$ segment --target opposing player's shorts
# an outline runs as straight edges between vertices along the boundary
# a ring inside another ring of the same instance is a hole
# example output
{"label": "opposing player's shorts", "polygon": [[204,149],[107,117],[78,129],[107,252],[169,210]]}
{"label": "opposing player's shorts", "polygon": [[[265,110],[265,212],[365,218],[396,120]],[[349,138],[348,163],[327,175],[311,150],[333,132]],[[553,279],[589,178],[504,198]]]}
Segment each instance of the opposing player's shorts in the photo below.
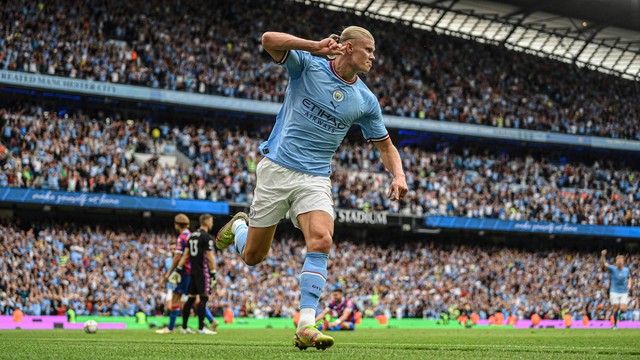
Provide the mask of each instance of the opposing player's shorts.
{"label": "opposing player's shorts", "polygon": [[209,274],[192,274],[191,280],[188,293],[190,295],[202,295],[209,296],[210,290],[210,278]]}
{"label": "opposing player's shorts", "polygon": [[610,304],[613,305],[624,305],[628,304],[629,299],[628,297],[628,293],[620,293],[610,292],[609,294]]}
{"label": "opposing player's shorts", "polygon": [[189,275],[183,275],[185,274],[181,275],[181,282],[177,284],[176,288],[174,289],[174,293],[179,294],[188,294],[190,281],[191,276]]}
{"label": "opposing player's shorts", "polygon": [[294,226],[299,227],[296,216],[316,210],[324,211],[334,217],[333,201],[331,193],[331,183],[329,177],[314,176],[295,171],[279,165],[267,158],[263,158],[259,163],[256,170],[257,183],[249,216],[249,225],[255,227],[269,227],[277,224],[285,215],[288,210]]}

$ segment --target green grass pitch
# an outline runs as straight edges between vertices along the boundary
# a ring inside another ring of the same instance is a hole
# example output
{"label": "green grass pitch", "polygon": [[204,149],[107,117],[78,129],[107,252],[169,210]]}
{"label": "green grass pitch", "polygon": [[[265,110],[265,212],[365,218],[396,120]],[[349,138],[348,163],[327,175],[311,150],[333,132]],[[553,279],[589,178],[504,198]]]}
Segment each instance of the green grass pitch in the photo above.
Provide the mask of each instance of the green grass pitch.
{"label": "green grass pitch", "polygon": [[312,349],[301,351],[291,345],[292,330],[269,329],[259,330],[225,330],[216,335],[159,335],[150,330],[100,331],[96,334],[86,334],[81,331],[62,330],[42,331],[0,331],[0,359],[187,359],[346,359],[350,360],[363,359],[371,360],[390,359],[554,359],[603,359],[617,358],[640,359],[640,330],[573,330],[551,329],[522,330],[504,329],[475,329],[455,330],[404,330],[400,329],[360,330],[353,332],[330,333],[336,338],[336,344],[325,352]]}

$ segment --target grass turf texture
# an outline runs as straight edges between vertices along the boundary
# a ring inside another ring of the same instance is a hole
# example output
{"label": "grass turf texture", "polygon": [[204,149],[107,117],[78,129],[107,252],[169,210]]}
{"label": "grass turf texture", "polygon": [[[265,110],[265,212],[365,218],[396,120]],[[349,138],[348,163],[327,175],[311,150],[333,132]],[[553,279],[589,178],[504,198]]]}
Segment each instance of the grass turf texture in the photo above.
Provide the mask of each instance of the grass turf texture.
{"label": "grass turf texture", "polygon": [[456,330],[414,330],[388,329],[333,333],[337,344],[324,352],[311,348],[302,352],[291,345],[293,331],[276,329],[252,330],[221,330],[218,335],[159,335],[150,330],[112,331],[99,331],[96,335],[73,330],[29,331],[22,330],[0,331],[0,359],[92,359],[144,358],[163,359],[290,359],[384,359],[388,358],[405,359],[433,358],[462,359],[511,359],[518,358],[553,359],[564,358],[569,359],[640,358],[640,330],[574,330],[560,329],[502,330],[477,328]]}

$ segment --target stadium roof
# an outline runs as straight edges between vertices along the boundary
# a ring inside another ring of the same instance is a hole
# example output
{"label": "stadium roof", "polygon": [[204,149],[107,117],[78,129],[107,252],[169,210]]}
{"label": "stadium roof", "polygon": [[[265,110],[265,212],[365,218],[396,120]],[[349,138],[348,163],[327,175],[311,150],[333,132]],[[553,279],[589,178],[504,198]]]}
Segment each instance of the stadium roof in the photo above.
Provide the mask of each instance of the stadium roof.
{"label": "stadium roof", "polygon": [[331,9],[354,11],[358,14],[391,21],[402,21],[417,28],[504,46],[510,49],[542,56],[639,81],[640,77],[640,0],[510,0],[485,1],[473,0],[295,0],[304,3],[318,5]]}
{"label": "stadium roof", "polygon": [[554,0],[494,0],[497,2],[515,6],[526,12],[541,11],[573,18],[582,19],[600,26],[614,26],[631,30],[640,31],[640,0],[564,0],[560,1]]}

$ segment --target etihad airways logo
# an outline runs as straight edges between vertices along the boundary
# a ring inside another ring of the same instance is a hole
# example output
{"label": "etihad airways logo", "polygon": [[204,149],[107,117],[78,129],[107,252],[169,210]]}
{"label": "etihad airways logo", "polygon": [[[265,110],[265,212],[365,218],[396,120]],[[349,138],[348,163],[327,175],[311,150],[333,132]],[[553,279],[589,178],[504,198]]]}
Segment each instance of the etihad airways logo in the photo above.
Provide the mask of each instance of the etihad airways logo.
{"label": "etihad airways logo", "polygon": [[308,98],[304,98],[302,102],[305,109],[304,113],[307,118],[314,123],[323,129],[331,133],[335,133],[336,130],[342,130],[347,128],[347,124],[343,123],[342,121],[326,111],[319,106]]}

